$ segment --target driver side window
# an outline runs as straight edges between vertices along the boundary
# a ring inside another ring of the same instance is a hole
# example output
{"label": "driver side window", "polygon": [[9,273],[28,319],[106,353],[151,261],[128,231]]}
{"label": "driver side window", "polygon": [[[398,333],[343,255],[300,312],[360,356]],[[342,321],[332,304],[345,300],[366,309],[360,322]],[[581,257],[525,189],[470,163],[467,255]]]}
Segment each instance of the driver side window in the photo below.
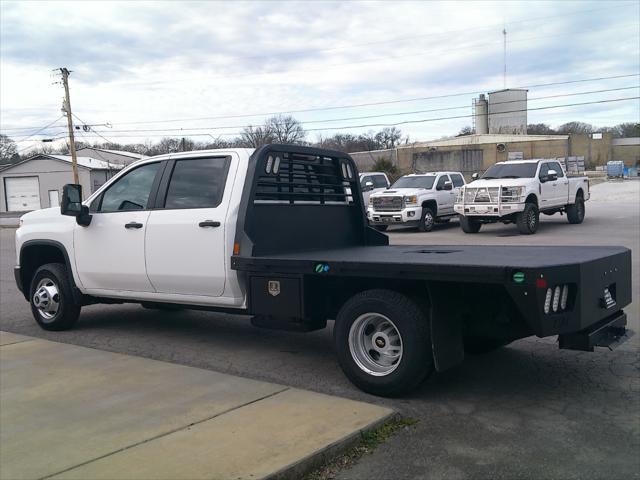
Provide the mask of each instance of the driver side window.
{"label": "driver side window", "polygon": [[143,210],[147,208],[152,186],[155,178],[160,166],[160,162],[144,165],[131,171],[119,179],[106,190],[102,195],[98,212],[106,213],[111,212],[137,210]]}
{"label": "driver side window", "polygon": [[549,169],[549,164],[547,163],[545,163],[541,165],[539,175],[539,179],[543,180],[544,179],[547,177]]}

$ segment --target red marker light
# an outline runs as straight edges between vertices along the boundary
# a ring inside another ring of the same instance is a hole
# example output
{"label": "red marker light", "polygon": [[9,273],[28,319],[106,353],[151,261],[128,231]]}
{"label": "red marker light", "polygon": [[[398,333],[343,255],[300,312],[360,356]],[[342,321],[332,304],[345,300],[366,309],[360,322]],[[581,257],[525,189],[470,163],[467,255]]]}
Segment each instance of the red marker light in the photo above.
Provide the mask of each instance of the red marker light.
{"label": "red marker light", "polygon": [[537,280],[536,278],[536,287],[540,289],[546,289],[548,285],[546,279],[542,278],[538,278]]}

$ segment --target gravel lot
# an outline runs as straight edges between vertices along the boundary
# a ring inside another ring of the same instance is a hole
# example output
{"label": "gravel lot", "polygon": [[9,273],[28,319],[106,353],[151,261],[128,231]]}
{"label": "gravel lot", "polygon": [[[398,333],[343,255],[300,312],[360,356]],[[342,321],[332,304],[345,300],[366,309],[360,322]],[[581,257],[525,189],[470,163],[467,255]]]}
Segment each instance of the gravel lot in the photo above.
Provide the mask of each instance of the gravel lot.
{"label": "gravel lot", "polygon": [[[387,405],[419,421],[349,469],[340,473],[340,478],[410,478],[640,478],[640,334],[613,352],[602,349],[594,353],[559,351],[553,339],[524,339],[489,355],[469,357],[463,365],[432,378],[413,396],[393,400],[376,398],[358,391],[343,377],[332,350],[330,329],[305,335],[251,328],[247,318],[201,312],[157,313],[134,305],[86,307],[76,330],[60,333],[41,331],[32,319],[26,303],[15,287],[11,270],[15,260],[12,229],[0,229],[1,252],[0,299],[0,329],[75,344],[173,362]],[[633,250],[634,304],[627,308],[631,329],[639,330],[640,181],[608,182],[594,187],[583,225],[569,225],[564,216],[543,217],[538,234],[526,237],[518,235],[514,226],[495,225],[484,227],[478,235],[463,235],[455,221],[425,235],[411,230],[390,230],[392,244],[462,244],[625,245]]]}

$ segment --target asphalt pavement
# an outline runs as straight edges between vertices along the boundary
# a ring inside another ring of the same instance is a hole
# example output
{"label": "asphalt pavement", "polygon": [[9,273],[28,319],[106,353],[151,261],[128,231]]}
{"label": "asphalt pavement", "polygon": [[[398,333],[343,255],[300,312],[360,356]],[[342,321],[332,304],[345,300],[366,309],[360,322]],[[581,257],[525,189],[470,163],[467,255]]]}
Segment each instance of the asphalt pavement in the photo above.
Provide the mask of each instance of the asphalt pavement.
{"label": "asphalt pavement", "polygon": [[[332,349],[331,328],[311,333],[280,332],[253,328],[246,317],[191,311],[165,313],[147,310],[135,305],[92,306],[84,308],[78,327],[68,332],[44,332],[37,327],[24,300],[15,287],[11,269],[15,261],[12,229],[0,229],[1,250],[0,303],[0,329],[7,331],[110,351],[172,362],[389,406],[419,422],[339,474],[344,479],[497,478],[640,478],[640,334],[613,352],[602,348],[593,353],[558,350],[555,338],[521,340],[491,354],[469,357],[462,366],[433,376],[420,390],[403,399],[381,399],[362,393],[344,378]],[[634,303],[627,309],[631,329],[639,330],[640,181],[602,183],[593,188],[593,199],[587,203],[587,213],[583,225],[570,225],[562,216],[542,217],[539,233],[532,236],[520,236],[513,225],[486,225],[478,235],[464,235],[455,220],[426,234],[407,229],[392,229],[389,233],[393,244],[427,244],[558,245],[623,245],[633,250]]]}

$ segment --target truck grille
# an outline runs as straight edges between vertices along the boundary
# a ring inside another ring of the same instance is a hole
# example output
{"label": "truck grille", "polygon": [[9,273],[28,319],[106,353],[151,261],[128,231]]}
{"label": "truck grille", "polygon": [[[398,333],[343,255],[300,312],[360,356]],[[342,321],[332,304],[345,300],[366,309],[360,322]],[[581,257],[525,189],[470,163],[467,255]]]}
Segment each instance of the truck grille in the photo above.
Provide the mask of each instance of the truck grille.
{"label": "truck grille", "polygon": [[496,203],[498,202],[500,187],[481,187],[479,188],[465,188],[464,193],[464,203]]}
{"label": "truck grille", "polygon": [[372,201],[374,210],[379,211],[398,211],[402,210],[403,204],[403,197],[399,196],[383,196],[379,197],[374,197]]}

